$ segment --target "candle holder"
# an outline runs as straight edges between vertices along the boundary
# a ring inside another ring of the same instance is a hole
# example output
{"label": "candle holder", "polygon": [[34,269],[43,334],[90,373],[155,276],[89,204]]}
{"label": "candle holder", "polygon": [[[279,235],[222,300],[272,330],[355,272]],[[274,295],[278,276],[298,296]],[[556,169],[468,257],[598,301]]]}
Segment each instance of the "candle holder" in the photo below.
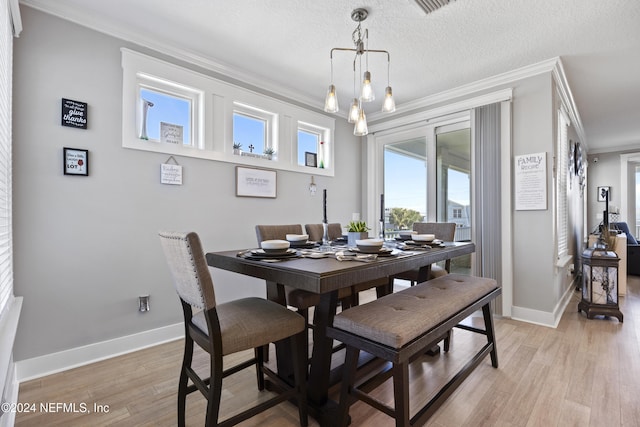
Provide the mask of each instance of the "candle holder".
{"label": "candle holder", "polygon": [[322,247],[326,249],[326,248],[330,246],[330,243],[328,233],[328,224],[327,222],[323,222],[322,224],[323,228],[322,245]]}
{"label": "candle holder", "polygon": [[380,228],[379,237],[384,241],[385,239],[385,235],[384,222],[382,219],[380,222]]}

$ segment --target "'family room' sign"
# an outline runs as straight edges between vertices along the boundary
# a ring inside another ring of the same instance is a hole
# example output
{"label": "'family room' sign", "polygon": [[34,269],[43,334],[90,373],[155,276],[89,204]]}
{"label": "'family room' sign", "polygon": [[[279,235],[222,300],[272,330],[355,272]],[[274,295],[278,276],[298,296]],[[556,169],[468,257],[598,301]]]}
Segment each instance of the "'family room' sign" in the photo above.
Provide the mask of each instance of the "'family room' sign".
{"label": "'family room' sign", "polygon": [[61,125],[76,128],[87,129],[88,118],[87,111],[88,104],[86,103],[62,98]]}

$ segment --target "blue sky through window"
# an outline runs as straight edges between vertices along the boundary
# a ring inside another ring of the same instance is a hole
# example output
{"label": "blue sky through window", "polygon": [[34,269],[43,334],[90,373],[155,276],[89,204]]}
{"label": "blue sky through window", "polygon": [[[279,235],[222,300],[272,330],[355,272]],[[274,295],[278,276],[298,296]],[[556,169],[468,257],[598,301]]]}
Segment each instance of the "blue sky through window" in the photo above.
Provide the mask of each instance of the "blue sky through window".
{"label": "blue sky through window", "polygon": [[149,108],[147,114],[147,136],[152,140],[160,140],[160,122],[175,124],[183,127],[183,144],[187,145],[191,145],[191,104],[190,100],[169,95],[146,89],[141,89],[141,98],[154,104]]}
{"label": "blue sky through window", "polygon": [[233,142],[236,143],[242,144],[241,150],[246,151],[252,151],[258,154],[262,154],[265,148],[266,130],[266,123],[264,120],[247,116],[236,112],[233,116]]}
{"label": "blue sky through window", "polygon": [[[319,135],[301,130],[298,130],[298,164],[305,166],[305,152],[316,153],[317,155],[317,149],[319,142]],[[319,164],[320,159],[318,157],[316,160],[317,164]]]}

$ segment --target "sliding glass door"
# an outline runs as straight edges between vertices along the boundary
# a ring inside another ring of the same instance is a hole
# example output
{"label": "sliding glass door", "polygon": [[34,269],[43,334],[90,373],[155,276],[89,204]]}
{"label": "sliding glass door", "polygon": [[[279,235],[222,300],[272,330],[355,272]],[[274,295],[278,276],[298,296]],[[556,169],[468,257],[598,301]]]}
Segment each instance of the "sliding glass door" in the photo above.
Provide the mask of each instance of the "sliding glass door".
{"label": "sliding glass door", "polygon": [[471,240],[471,144],[469,120],[459,120],[453,123],[425,125],[408,130],[391,133],[378,139],[381,143],[382,156],[383,184],[385,211],[385,233],[387,237],[396,237],[399,230],[412,229],[414,222],[453,222],[457,223],[456,240]]}

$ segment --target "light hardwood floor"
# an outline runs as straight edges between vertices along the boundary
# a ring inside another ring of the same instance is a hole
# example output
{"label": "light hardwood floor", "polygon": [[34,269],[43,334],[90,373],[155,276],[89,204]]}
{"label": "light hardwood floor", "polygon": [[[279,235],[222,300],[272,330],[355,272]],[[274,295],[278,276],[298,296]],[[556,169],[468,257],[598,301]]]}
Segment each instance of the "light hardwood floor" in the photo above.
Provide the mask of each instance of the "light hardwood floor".
{"label": "light hardwood floor", "polygon": [[[629,276],[627,296],[620,300],[625,323],[607,318],[588,319],[576,311],[580,293],[575,293],[556,329],[505,319],[496,319],[496,330],[500,367],[493,370],[487,357],[426,424],[435,427],[484,426],[640,426],[640,277]],[[19,403],[37,405],[35,413],[17,413],[16,426],[176,426],[176,404],[177,376],[181,361],[182,341],[177,341],[20,384]],[[411,365],[411,401],[413,406],[421,404],[458,369],[483,338],[455,329],[452,351],[433,357],[424,356]],[[260,399],[252,370],[225,379],[222,413],[230,413],[245,403]],[[297,411],[293,405],[285,403],[245,422],[243,426],[298,426]],[[352,426],[392,426],[394,421],[359,401],[351,408]],[[204,422],[205,400],[195,392],[187,400],[187,426],[201,426]],[[59,413],[45,413],[40,406],[47,403],[75,404],[76,414],[58,406]],[[378,389],[378,396],[391,402],[392,385],[388,381]],[[207,360],[200,354],[197,359],[201,370],[206,368]],[[310,426],[318,426],[311,418]],[[83,413],[84,405],[90,413]]]}

